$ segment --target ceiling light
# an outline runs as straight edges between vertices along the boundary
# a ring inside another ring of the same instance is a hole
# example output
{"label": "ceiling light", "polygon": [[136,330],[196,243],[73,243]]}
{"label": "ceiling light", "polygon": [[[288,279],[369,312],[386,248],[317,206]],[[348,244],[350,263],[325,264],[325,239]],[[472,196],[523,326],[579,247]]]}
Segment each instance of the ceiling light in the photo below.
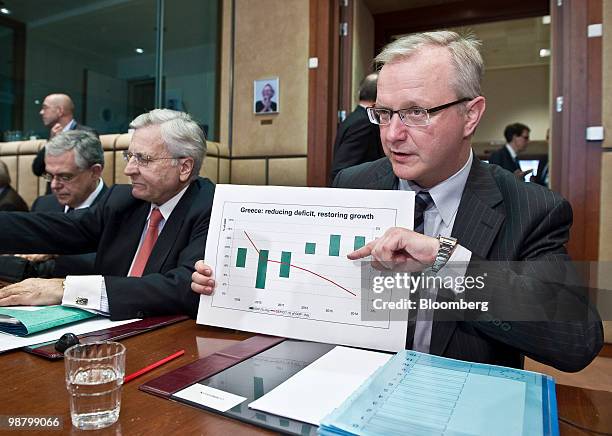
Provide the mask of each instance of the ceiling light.
{"label": "ceiling light", "polygon": [[549,57],[551,53],[550,49],[540,49],[539,54],[540,57]]}
{"label": "ceiling light", "polygon": [[550,15],[546,15],[542,17],[542,24],[544,24],[546,25],[551,23],[551,17]]}
{"label": "ceiling light", "polygon": [[3,7],[1,8],[0,9],[0,13],[5,14],[3,15],[7,15],[11,14],[11,11],[8,9]]}
{"label": "ceiling light", "polygon": [[141,48],[137,48],[136,47],[135,52],[139,54],[143,54],[144,52],[145,51]]}

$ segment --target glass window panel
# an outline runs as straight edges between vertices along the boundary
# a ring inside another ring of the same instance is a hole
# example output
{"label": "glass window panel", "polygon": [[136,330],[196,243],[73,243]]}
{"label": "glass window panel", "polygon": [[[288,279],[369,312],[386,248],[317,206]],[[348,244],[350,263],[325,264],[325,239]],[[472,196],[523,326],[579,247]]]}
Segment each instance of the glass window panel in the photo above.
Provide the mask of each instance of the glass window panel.
{"label": "glass window panel", "polygon": [[207,138],[218,141],[218,105],[217,90],[219,55],[219,0],[173,0],[165,2],[165,9],[163,107],[187,111],[208,131]]}
{"label": "glass window panel", "polygon": [[[80,122],[94,128],[101,134],[127,131],[129,121],[135,116],[154,107],[156,0],[131,0],[104,2],[88,0],[72,1],[57,1],[63,4],[63,8],[54,8],[55,4],[34,0],[21,0],[15,17],[27,23],[26,80],[24,118],[24,130],[36,132],[40,137],[47,137],[48,129],[43,126],[39,113],[41,104],[45,96],[51,93],[62,92],[71,96],[75,104],[75,118]],[[142,53],[135,52],[137,48],[143,49]]]}
{"label": "glass window panel", "polygon": [[13,140],[13,131],[16,127],[14,124],[14,109],[16,94],[15,86],[16,84],[14,76],[14,53],[13,49],[14,39],[14,30],[8,27],[0,26],[0,127],[0,141],[5,140]]}

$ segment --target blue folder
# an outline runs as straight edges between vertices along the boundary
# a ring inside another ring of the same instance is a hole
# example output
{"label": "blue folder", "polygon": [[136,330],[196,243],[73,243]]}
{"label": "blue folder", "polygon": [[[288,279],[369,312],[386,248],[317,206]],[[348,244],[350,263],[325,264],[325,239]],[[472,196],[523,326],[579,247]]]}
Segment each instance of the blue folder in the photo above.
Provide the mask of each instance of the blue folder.
{"label": "blue folder", "polygon": [[410,351],[404,351],[397,354],[374,374],[339,407],[322,421],[319,430],[321,435],[478,435],[559,435],[554,379],[548,376],[533,372],[491,365],[466,362]]}

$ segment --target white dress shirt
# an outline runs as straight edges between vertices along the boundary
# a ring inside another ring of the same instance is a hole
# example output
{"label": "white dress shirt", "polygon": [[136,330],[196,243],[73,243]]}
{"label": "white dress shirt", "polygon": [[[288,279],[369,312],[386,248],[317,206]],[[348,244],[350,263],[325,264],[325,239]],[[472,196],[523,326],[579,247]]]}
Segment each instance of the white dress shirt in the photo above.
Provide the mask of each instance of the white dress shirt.
{"label": "white dress shirt", "polygon": [[[103,182],[100,178],[97,186],[93,192],[87,197],[83,203],[74,208],[75,210],[80,209],[82,209],[90,207],[94,201],[103,189]],[[64,213],[67,213],[71,206],[65,205],[64,209]]]}
{"label": "white dress shirt", "polygon": [[[87,276],[67,276],[64,285],[64,293],[62,305],[84,309],[104,315],[109,315],[109,307],[104,278],[102,275],[89,275]],[[178,203],[188,188],[189,185],[162,205],[151,204],[149,213],[143,227],[139,244],[131,264],[130,270],[144,240],[153,208],[158,207],[163,217],[158,226],[158,235],[160,234],[165,224]]]}
{"label": "white dress shirt", "polygon": [[68,123],[66,124],[62,130],[62,132],[66,132],[67,131],[72,130],[76,127],[77,123],[75,119],[73,119]]}
{"label": "white dress shirt", "polygon": [[[458,172],[442,182],[427,190],[431,196],[434,204],[428,209],[424,211],[424,235],[435,237],[439,235],[447,237],[451,236],[455,220],[461,199],[473,161],[473,152],[471,152],[466,163]],[[433,310],[419,310],[417,317],[413,345],[413,350],[428,353],[430,348],[433,314]],[[439,271],[438,275],[451,277],[464,276],[467,269],[467,264],[471,258],[471,251],[462,246],[458,242],[446,266]],[[423,191],[421,187],[411,181],[400,179],[398,188],[401,190],[418,192]],[[437,294],[437,288],[431,288],[421,293],[421,298],[428,298],[435,302]],[[453,268],[446,267],[453,262]],[[457,267],[457,262],[462,266]]]}
{"label": "white dress shirt", "polygon": [[517,154],[516,152],[510,144],[506,143],[505,146],[512,158],[517,164],[519,167],[520,169],[520,163],[517,159]]}

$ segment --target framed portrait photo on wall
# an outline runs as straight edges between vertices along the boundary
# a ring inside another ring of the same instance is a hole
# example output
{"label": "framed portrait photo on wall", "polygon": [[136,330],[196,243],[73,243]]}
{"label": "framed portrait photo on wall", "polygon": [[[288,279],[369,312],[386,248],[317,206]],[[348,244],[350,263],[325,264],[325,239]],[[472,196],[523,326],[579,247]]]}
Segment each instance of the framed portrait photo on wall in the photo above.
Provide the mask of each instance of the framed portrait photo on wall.
{"label": "framed portrait photo on wall", "polygon": [[253,110],[255,114],[262,114],[279,113],[280,109],[279,100],[280,102],[279,94],[279,80],[278,76],[273,78],[254,80]]}

